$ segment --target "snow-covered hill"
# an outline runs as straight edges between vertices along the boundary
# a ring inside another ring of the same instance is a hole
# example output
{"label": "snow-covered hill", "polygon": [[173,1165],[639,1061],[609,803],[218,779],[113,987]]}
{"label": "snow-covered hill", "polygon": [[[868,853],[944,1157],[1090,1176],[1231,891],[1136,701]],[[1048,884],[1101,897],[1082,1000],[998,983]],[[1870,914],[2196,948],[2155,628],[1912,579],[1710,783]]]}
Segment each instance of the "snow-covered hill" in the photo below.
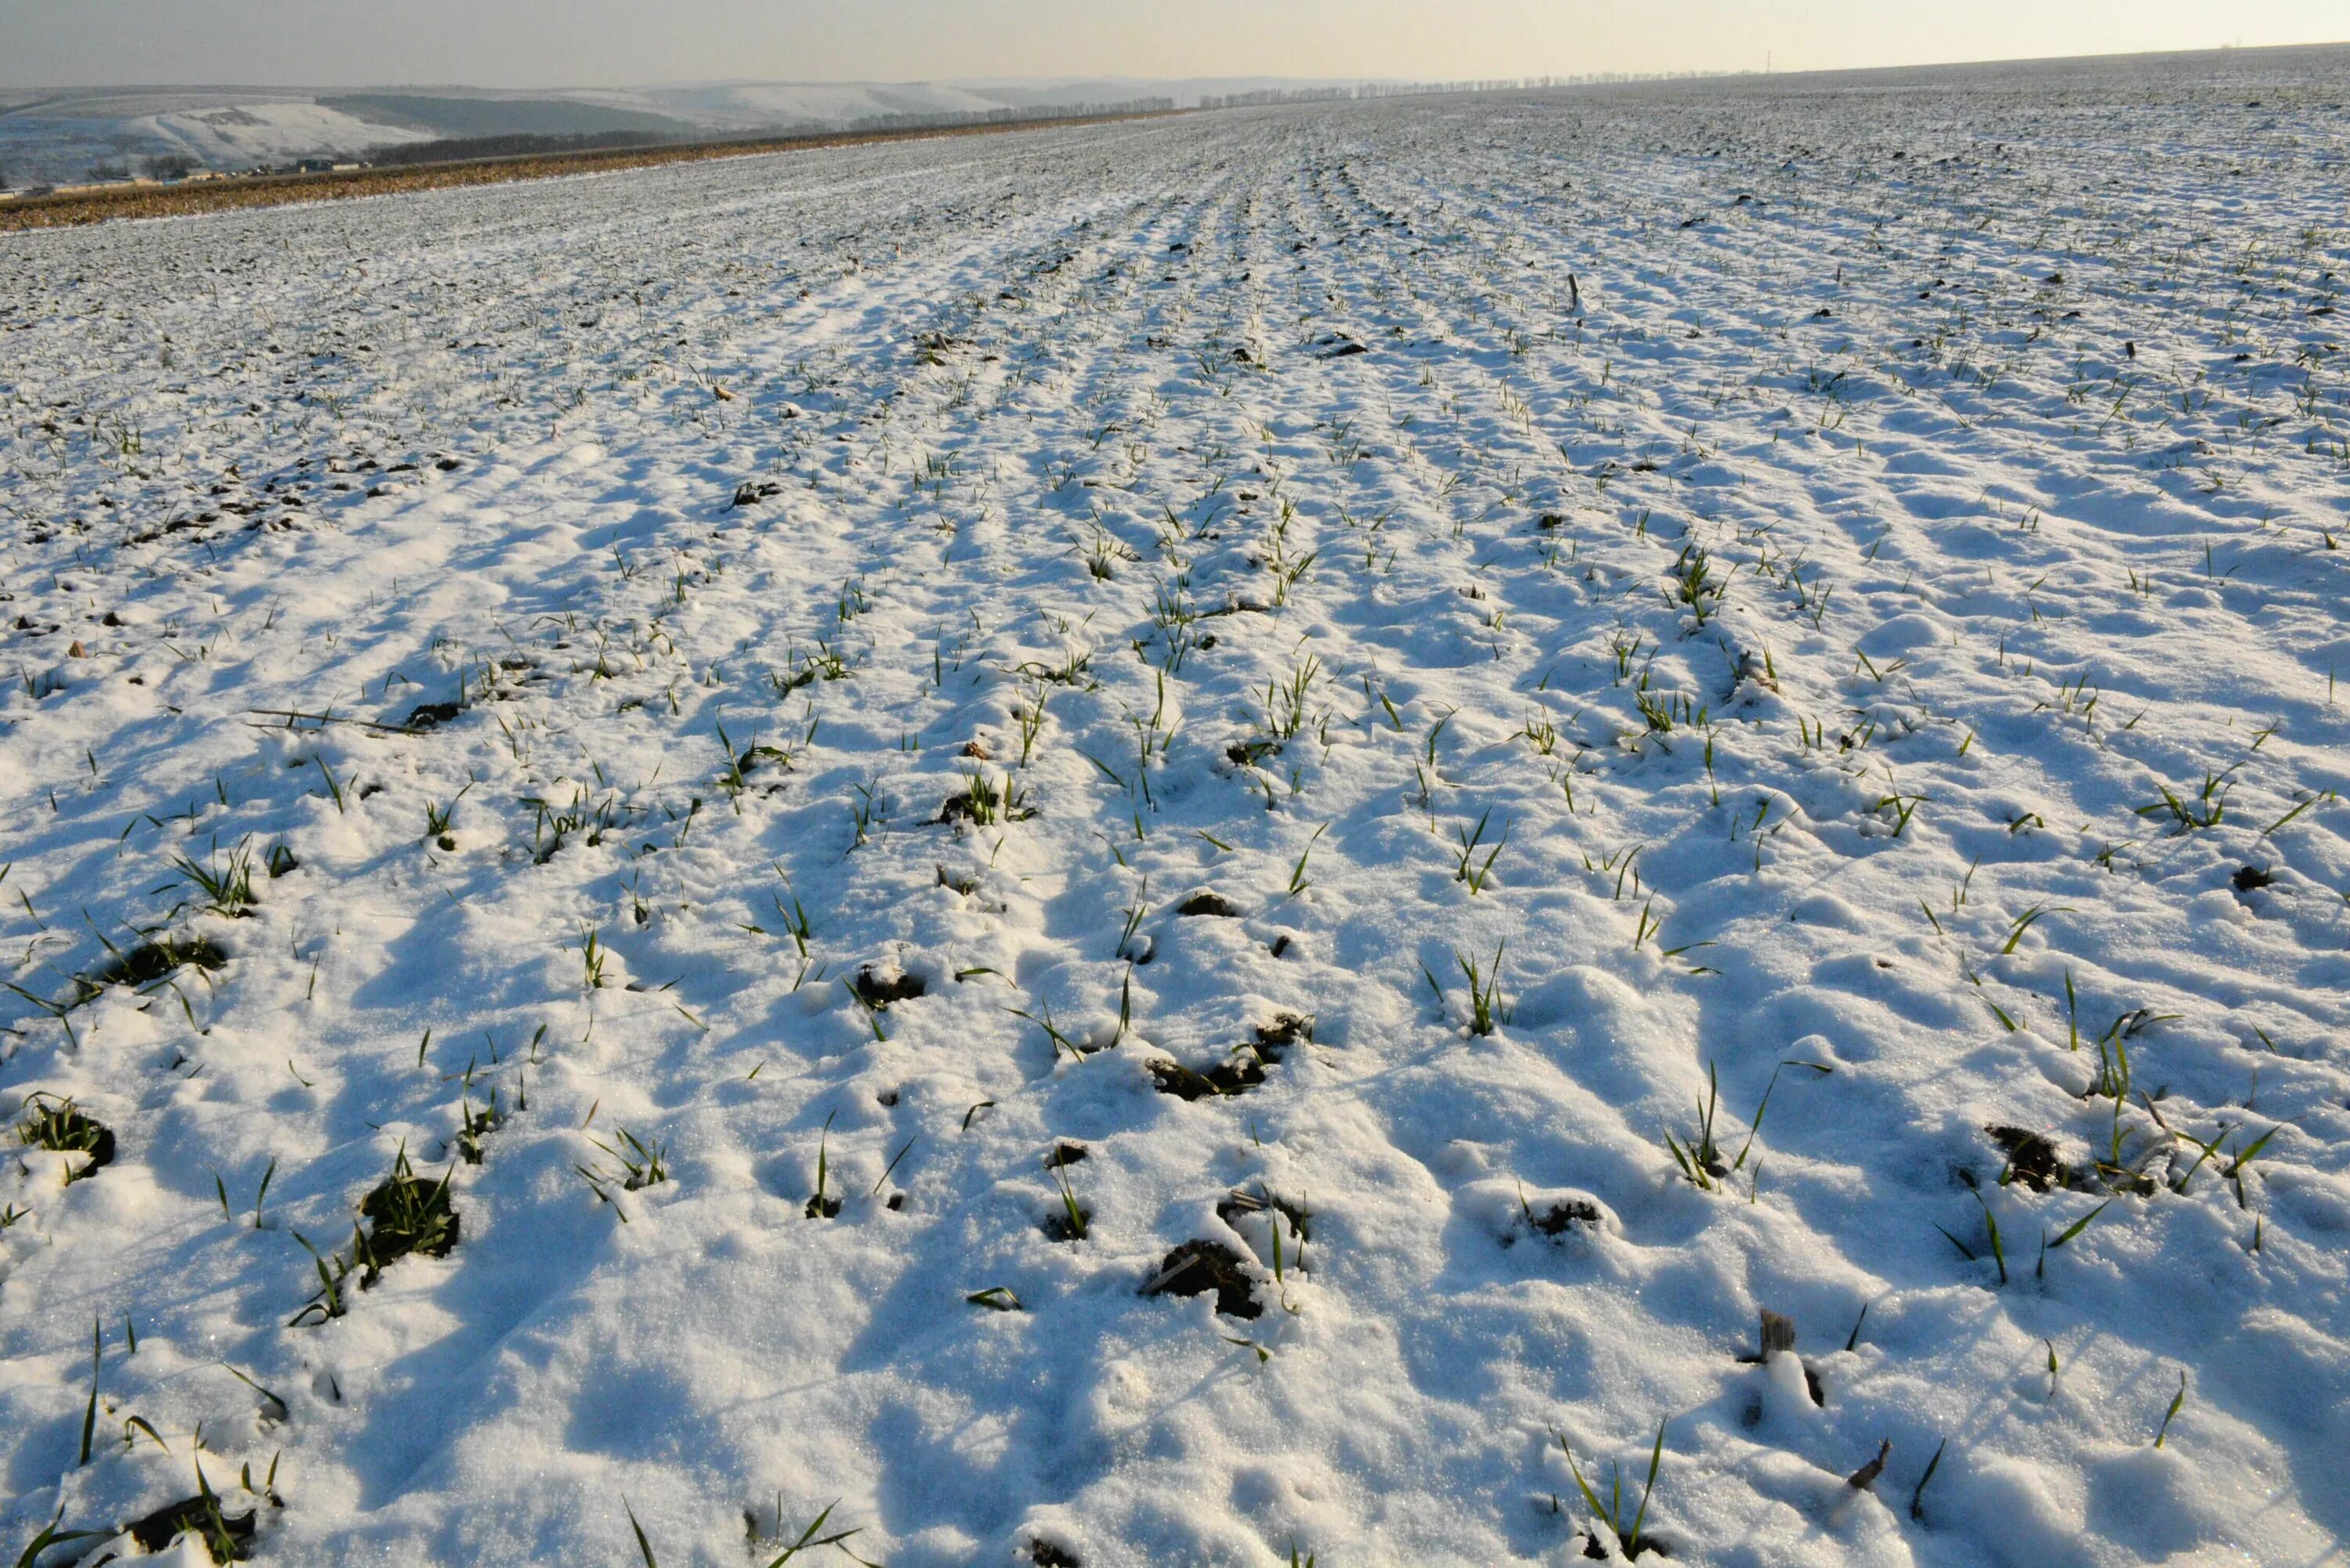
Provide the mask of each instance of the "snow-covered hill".
{"label": "snow-covered hill", "polygon": [[[1153,98],[1196,103],[1202,93],[1232,92],[1266,84],[1253,80],[1156,83],[1139,80],[996,83],[737,83],[525,93],[468,88],[406,88],[371,92],[233,88],[96,89],[0,95],[0,172],[14,185],[78,182],[95,165],[134,165],[144,158],[178,155],[213,169],[234,170],[320,155],[361,155],[368,148],[454,137],[533,132],[601,131],[611,128],[609,110],[627,110],[660,134],[743,134],[775,130],[841,127],[890,116],[978,115]],[[400,113],[370,109],[369,100],[399,104]]]}
{"label": "snow-covered hill", "polygon": [[279,102],[183,109],[137,118],[125,123],[127,133],[154,140],[187,155],[204,167],[231,170],[319,155],[358,156],[377,146],[431,140],[433,132],[372,122],[310,102]]}

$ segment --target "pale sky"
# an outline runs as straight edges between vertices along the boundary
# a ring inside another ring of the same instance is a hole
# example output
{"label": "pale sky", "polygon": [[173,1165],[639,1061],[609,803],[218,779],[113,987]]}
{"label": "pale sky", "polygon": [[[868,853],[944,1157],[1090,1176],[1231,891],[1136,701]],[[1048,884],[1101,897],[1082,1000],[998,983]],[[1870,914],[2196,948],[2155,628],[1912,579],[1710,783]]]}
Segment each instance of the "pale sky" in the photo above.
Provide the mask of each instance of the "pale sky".
{"label": "pale sky", "polygon": [[1212,76],[1438,78],[1695,69],[1805,69],[2350,39],[2350,3],[2340,0],[0,0],[0,85],[21,88],[140,83],[334,86],[424,83],[523,87],[639,85],[716,78],[896,81],[980,77]]}

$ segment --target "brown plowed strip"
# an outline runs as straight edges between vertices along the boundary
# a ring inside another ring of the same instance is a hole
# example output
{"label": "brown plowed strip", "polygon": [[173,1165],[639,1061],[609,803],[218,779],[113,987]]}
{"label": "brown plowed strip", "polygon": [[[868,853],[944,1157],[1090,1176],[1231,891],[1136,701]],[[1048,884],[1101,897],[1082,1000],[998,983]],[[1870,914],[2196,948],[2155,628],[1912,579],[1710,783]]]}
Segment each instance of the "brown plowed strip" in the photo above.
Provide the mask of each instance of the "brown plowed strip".
{"label": "brown plowed strip", "polygon": [[208,212],[480,185],[789,151],[1055,127],[1094,125],[1161,117],[1184,111],[1150,111],[1101,116],[1045,118],[975,125],[799,136],[602,150],[429,165],[295,175],[266,176],[71,192],[0,202],[0,232],[87,224],[117,219],[167,217]]}

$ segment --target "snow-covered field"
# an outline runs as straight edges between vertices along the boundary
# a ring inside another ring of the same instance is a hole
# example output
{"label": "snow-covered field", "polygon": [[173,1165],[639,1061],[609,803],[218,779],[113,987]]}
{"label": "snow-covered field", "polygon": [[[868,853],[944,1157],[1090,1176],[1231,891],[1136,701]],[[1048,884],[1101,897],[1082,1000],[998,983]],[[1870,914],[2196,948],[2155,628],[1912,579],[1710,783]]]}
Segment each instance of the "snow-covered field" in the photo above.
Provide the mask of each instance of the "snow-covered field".
{"label": "snow-covered field", "polygon": [[2322,1563],[2350,1526],[2350,805],[2344,287],[2350,68],[2341,52],[2059,82],[1411,100],[844,151],[0,240],[5,698],[0,698],[0,1108],[25,1136],[0,1178],[0,1548],[81,1529],[41,1563],[228,1545],[277,1563],[771,1563],[1142,1564],[1569,1563],[1637,1548],[1704,1564]]}

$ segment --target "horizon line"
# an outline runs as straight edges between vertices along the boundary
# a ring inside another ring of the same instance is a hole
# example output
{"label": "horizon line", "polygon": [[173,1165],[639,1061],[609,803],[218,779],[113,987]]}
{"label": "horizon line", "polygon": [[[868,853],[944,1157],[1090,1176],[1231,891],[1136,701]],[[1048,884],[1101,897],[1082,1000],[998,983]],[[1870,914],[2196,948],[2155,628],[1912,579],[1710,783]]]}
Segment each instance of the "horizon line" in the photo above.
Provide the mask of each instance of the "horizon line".
{"label": "horizon line", "polygon": [[0,80],[0,93],[94,91],[134,92],[215,91],[314,92],[398,88],[412,91],[432,88],[547,98],[567,92],[768,86],[815,87],[1045,86],[1097,81],[1151,86],[1211,81],[1241,81],[1305,86],[1433,84],[1570,78],[1565,85],[1599,86],[1659,82],[1863,76],[1926,69],[1965,69],[2126,60],[2150,60],[2223,55],[2253,55],[2350,47],[2350,36],[2298,42],[1981,58],[1956,58],[1777,70],[1752,67],[1679,70],[1540,71],[1507,77],[1420,78],[1356,73],[1336,76],[1196,73],[1170,78],[1106,72],[1080,72],[1032,76],[883,78],[716,78],[618,82],[581,81],[562,87],[527,88],[452,81],[374,81],[362,83],[184,81],[75,81],[37,83]]}

